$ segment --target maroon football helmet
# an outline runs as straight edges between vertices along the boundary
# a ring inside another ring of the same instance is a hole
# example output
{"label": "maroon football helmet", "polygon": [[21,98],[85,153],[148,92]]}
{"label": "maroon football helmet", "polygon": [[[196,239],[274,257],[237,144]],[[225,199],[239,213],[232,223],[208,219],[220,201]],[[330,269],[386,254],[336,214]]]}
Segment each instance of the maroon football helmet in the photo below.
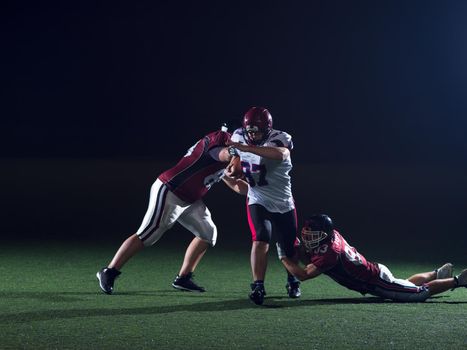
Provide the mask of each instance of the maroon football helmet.
{"label": "maroon football helmet", "polygon": [[[273,122],[272,117],[268,110],[262,107],[253,107],[248,110],[244,116],[242,125],[244,130],[245,138],[248,144],[252,144],[257,145],[261,144],[269,135],[272,129]],[[262,133],[262,137],[259,139],[252,137],[256,133]]]}

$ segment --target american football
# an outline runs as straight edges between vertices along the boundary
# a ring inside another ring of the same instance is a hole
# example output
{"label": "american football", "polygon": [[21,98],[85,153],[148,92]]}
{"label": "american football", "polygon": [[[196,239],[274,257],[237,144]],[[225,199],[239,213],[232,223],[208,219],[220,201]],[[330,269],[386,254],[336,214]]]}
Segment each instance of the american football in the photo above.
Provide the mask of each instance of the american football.
{"label": "american football", "polygon": [[241,178],[243,175],[240,157],[236,156],[234,156],[227,167],[226,175],[235,178]]}

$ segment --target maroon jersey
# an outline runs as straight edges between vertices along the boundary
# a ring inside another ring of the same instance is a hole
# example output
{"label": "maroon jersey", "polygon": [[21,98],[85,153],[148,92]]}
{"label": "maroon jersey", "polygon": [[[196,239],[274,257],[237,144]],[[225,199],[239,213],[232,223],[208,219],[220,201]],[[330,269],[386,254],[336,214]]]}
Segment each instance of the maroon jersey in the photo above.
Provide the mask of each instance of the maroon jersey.
{"label": "maroon jersey", "polygon": [[204,196],[212,185],[220,180],[223,174],[226,164],[215,159],[210,155],[210,151],[218,147],[225,147],[227,142],[230,138],[230,134],[222,131],[216,131],[205,136],[189,149],[185,155],[175,166],[161,174],[158,178],[169,187],[170,190],[179,198],[187,202],[192,203]]}
{"label": "maroon jersey", "polygon": [[331,242],[321,245],[312,251],[311,259],[311,263],[317,267],[321,271],[333,279],[340,284],[350,289],[363,293],[368,292],[368,283],[378,278],[380,270],[377,264],[366,260],[365,257],[358,253],[356,249],[348,244],[342,236],[336,231],[334,231],[334,238]]}

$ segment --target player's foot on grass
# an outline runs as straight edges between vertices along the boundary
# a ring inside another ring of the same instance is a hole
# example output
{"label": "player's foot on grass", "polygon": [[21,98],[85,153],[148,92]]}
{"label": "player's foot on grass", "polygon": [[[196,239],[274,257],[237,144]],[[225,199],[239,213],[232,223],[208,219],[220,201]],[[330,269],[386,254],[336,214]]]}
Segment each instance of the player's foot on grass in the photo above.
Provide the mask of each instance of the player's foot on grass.
{"label": "player's foot on grass", "polygon": [[263,283],[252,283],[251,286],[252,291],[250,292],[249,297],[256,305],[262,305],[264,301],[264,297],[266,294]]}
{"label": "player's foot on grass", "polygon": [[458,275],[454,277],[455,280],[457,284],[455,288],[460,287],[466,287],[467,289],[467,269],[465,269]]}
{"label": "player's foot on grass", "polygon": [[298,298],[301,296],[300,283],[299,281],[294,281],[292,282],[287,282],[286,287],[288,295],[291,298]]}
{"label": "player's foot on grass", "polygon": [[102,268],[101,270],[97,272],[96,276],[99,281],[99,285],[102,291],[107,294],[112,294],[115,280],[121,273],[121,272],[114,268]]}
{"label": "player's foot on grass", "polygon": [[183,291],[200,292],[205,292],[205,288],[202,287],[197,285],[193,280],[194,275],[190,271],[190,273],[184,276],[181,276],[177,275],[172,284],[172,286],[176,289]]}
{"label": "player's foot on grass", "polygon": [[453,273],[453,266],[451,263],[447,263],[435,270],[436,274],[436,279],[442,279],[451,278]]}

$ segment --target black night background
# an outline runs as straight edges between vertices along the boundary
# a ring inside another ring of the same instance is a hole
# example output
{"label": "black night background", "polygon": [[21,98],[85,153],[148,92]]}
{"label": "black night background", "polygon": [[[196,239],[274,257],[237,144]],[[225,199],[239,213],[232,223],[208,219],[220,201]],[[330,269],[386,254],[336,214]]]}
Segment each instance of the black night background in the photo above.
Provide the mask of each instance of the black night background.
{"label": "black night background", "polygon": [[[300,1],[229,2],[219,1],[101,1],[93,2],[3,2],[0,9],[2,86],[0,155],[2,183],[0,233],[4,240],[45,239],[88,239],[120,241],[138,229],[147,205],[149,189],[159,172],[174,164],[197,139],[227,121],[232,128],[238,126],[243,114],[251,106],[266,106],[273,116],[275,128],[289,132],[294,139],[292,182],[300,222],[313,212],[325,212],[334,218],[338,228],[365,252],[369,246],[386,255],[396,254],[409,258],[415,253],[446,256],[463,254],[466,241],[464,231],[467,224],[467,39],[467,3],[462,1]],[[241,242],[247,248],[250,237],[245,217],[244,200],[219,183],[205,198],[219,229],[219,246]],[[165,234],[168,240],[191,239],[191,234],[178,228]]]}

